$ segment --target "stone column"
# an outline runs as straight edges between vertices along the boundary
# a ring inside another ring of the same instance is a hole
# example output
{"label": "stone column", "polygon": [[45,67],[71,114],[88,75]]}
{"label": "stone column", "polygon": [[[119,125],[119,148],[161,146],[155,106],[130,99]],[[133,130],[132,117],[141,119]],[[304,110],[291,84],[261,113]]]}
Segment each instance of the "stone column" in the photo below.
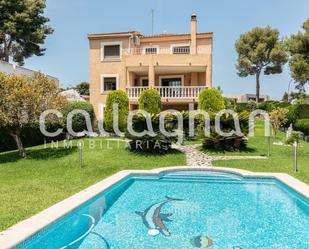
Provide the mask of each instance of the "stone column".
{"label": "stone column", "polygon": [[212,72],[211,65],[207,65],[206,68],[206,77],[205,75],[206,83],[207,87],[212,88]]}
{"label": "stone column", "polygon": [[152,62],[150,65],[149,63],[148,76],[149,84],[149,88],[154,88],[155,84],[155,68]]}
{"label": "stone column", "polygon": [[190,86],[199,86],[200,84],[200,82],[198,82],[198,73],[194,72],[193,73],[192,71],[191,76],[190,82],[191,80]]}

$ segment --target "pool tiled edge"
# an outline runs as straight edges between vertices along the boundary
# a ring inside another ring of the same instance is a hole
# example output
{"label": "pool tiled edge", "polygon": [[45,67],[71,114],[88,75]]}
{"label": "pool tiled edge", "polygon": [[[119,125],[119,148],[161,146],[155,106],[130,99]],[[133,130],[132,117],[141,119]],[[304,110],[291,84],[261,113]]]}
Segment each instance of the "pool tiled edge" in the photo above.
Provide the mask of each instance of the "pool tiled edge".
{"label": "pool tiled edge", "polygon": [[220,167],[173,167],[161,168],[150,170],[127,170],[119,172],[109,177],[62,201],[19,223],[0,233],[0,248],[11,248],[19,244],[23,241],[32,236],[52,223],[61,218],[73,210],[94,197],[125,178],[132,174],[158,174],[171,171],[184,170],[202,170],[222,172],[238,174],[244,177],[251,177],[274,178],[282,182],[295,191],[309,199],[309,186],[302,182],[287,174],[281,173],[255,173],[243,170]]}

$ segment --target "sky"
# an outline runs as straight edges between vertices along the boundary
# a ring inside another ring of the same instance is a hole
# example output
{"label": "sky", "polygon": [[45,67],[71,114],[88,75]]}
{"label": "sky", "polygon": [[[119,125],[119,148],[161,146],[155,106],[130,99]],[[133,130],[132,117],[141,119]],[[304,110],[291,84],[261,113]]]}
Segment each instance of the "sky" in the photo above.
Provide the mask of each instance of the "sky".
{"label": "sky", "polygon": [[[47,7],[45,13],[51,20],[49,24],[54,29],[54,33],[48,36],[44,45],[46,49],[45,55],[40,57],[35,56],[26,60],[26,67],[58,77],[63,87],[75,85],[83,81],[89,82],[89,54],[87,34],[93,33],[137,30],[145,34],[151,34],[151,10],[154,9],[154,33],[190,33],[190,15],[196,12],[198,20],[198,32],[214,32],[213,69],[213,86],[222,88],[224,94],[234,94],[255,93],[255,78],[251,76],[246,78],[240,78],[237,74],[235,67],[237,56],[234,45],[240,34],[258,26],[263,27],[269,25],[280,30],[282,37],[286,37],[301,30],[301,26],[307,17],[309,19],[309,0],[303,0],[190,0],[132,0],[128,1],[122,0],[109,1],[105,0],[47,0]],[[291,77],[287,66],[282,74],[261,77],[261,94],[268,94],[274,99],[281,99],[283,94],[287,90]]]}

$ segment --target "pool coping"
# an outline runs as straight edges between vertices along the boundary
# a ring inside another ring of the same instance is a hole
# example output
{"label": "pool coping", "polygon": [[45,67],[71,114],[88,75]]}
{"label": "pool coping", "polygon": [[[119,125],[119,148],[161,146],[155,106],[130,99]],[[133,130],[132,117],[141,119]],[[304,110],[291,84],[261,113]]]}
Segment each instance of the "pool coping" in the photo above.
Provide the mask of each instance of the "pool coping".
{"label": "pool coping", "polygon": [[243,177],[270,178],[273,178],[278,180],[305,197],[309,199],[309,185],[308,185],[285,173],[274,173],[252,172],[245,170],[221,167],[206,167],[179,166],[175,167],[167,167],[148,170],[123,170],[99,182],[64,200],[59,202],[35,215],[16,224],[4,231],[0,232],[0,242],[1,248],[12,248],[18,245],[49,225],[61,218],[110,187],[127,177],[133,174],[141,174],[145,175],[149,174],[154,175],[165,173],[171,171],[201,170],[237,174]]}

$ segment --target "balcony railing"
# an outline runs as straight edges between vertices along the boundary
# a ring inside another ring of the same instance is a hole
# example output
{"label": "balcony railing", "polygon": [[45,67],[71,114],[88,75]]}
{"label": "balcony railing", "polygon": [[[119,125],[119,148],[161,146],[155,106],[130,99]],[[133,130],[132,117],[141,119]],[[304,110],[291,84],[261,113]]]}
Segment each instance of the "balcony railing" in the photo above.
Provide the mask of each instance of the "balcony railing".
{"label": "balcony railing", "polygon": [[[206,86],[189,86],[171,87],[155,86],[154,89],[157,90],[162,98],[172,98],[177,99],[194,98],[198,98],[199,93],[203,90],[207,88]],[[139,98],[143,90],[150,89],[147,87],[127,87],[126,89],[128,95],[130,99],[135,99]]]}
{"label": "balcony railing", "polygon": [[149,87],[127,87],[126,90],[129,98],[139,98],[139,97],[141,94],[141,92],[147,89],[149,89]]}
{"label": "balcony railing", "polygon": [[[148,46],[147,49],[143,47],[139,48],[128,48],[122,49],[122,54],[127,55],[138,55],[157,54],[190,54],[191,49],[186,47],[162,48],[158,47],[154,47],[150,49]],[[209,53],[209,50],[206,48],[200,47],[202,48],[197,48],[197,54],[205,54]]]}

